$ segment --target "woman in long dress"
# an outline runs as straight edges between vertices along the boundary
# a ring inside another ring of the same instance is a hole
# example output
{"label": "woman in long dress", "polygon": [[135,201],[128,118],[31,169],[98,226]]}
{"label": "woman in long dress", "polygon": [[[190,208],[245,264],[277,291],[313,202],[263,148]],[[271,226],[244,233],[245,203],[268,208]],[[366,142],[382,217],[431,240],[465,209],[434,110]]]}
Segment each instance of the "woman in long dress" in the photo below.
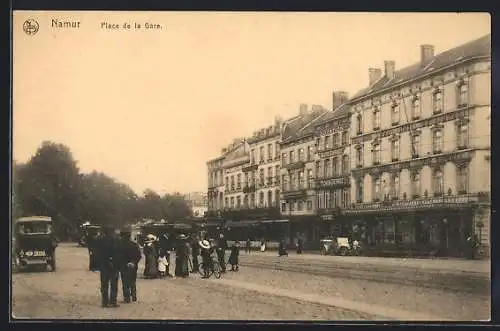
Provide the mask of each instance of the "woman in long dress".
{"label": "woman in long dress", "polygon": [[175,277],[189,277],[189,250],[186,241],[186,235],[180,235],[179,239],[179,243],[176,250],[176,258]]}
{"label": "woman in long dress", "polygon": [[154,240],[150,239],[149,240],[145,242],[144,249],[145,261],[145,265],[144,276],[147,278],[156,278],[157,276],[158,268],[157,270],[157,265],[158,253],[156,245],[154,244]]}

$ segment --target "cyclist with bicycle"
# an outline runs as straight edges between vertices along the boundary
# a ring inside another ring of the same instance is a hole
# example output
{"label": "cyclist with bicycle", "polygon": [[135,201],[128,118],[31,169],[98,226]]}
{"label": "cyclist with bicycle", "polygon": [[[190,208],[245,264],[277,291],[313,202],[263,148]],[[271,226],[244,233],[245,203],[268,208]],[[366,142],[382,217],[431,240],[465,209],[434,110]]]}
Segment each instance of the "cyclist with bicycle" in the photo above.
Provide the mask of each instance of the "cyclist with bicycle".
{"label": "cyclist with bicycle", "polygon": [[211,243],[207,240],[202,240],[198,242],[198,243],[200,247],[200,251],[202,258],[203,270],[204,274],[202,278],[209,278],[210,276],[210,271],[213,267],[212,262],[212,257],[213,249],[210,244]]}

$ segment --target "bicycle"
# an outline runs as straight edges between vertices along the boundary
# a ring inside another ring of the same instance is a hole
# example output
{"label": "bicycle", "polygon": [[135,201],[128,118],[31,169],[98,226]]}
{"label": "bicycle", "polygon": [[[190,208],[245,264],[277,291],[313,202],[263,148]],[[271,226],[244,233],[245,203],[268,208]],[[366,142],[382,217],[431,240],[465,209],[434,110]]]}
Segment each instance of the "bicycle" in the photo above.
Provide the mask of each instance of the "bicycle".
{"label": "bicycle", "polygon": [[[222,269],[218,261],[214,258],[212,258],[211,261],[211,267],[208,274],[208,278],[209,278],[213,275],[214,275],[216,279],[220,279],[222,275]],[[203,262],[199,264],[199,273],[201,276],[205,276],[204,270],[205,270]]]}

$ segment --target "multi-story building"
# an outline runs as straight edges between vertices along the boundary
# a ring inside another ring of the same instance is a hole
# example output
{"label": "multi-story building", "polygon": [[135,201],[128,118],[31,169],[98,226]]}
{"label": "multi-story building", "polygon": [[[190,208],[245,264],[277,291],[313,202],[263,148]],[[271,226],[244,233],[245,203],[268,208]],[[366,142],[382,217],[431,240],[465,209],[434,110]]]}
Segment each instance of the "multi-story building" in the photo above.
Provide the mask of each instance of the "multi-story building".
{"label": "multi-story building", "polygon": [[208,209],[207,214],[213,216],[217,216],[223,210],[224,206],[224,170],[223,166],[226,153],[227,155],[227,147],[221,150],[221,155],[207,162],[208,174],[208,185],[207,200],[208,204],[207,207]]}
{"label": "multi-story building", "polygon": [[385,61],[385,71],[369,69],[369,87],[361,91],[348,102],[351,110],[351,165],[352,173],[351,188],[352,206],[342,211],[345,217],[356,224],[353,229],[369,246],[386,247],[405,247],[412,250],[422,249],[427,251],[450,255],[461,255],[468,235],[477,233],[483,244],[489,245],[490,203],[490,151],[491,75],[491,34],[484,37],[435,55],[433,45],[421,45],[421,62],[396,71],[395,61]]}
{"label": "multi-story building", "polygon": [[292,238],[286,238],[287,241],[294,241],[298,237],[302,238],[306,247],[310,243],[317,243],[320,237],[320,228],[316,211],[316,207],[314,185],[315,146],[314,127],[315,121],[322,117],[326,112],[325,108],[314,104],[309,112],[306,104],[300,105],[300,112],[298,116],[292,119],[285,125],[281,143],[281,211],[282,217],[290,219],[291,223],[290,234]]}
{"label": "multi-story building", "polygon": [[245,139],[235,139],[229,148],[224,160],[223,166],[224,170],[224,190],[225,194],[224,199],[224,210],[241,208],[244,204],[244,195],[243,190],[245,185],[244,178],[243,167],[249,162],[250,158],[248,144]]}
{"label": "multi-story building", "polygon": [[324,220],[320,235],[322,236],[333,235],[341,235],[344,233],[340,219],[340,210],[351,205],[350,190],[351,181],[350,176],[350,114],[348,105],[344,104],[348,101],[348,96],[346,92],[333,92],[333,111],[328,113],[323,116],[316,122],[315,127],[316,151],[317,155],[314,173],[315,174],[316,208],[319,216]]}

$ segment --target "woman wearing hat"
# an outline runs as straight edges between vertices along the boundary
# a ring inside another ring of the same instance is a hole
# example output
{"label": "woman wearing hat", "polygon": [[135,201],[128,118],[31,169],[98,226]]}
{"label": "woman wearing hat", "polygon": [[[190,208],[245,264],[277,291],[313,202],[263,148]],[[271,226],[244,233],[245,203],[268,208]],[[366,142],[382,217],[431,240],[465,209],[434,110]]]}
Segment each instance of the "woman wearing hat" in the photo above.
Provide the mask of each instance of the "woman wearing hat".
{"label": "woman wearing hat", "polygon": [[211,267],[212,260],[211,256],[212,252],[212,248],[209,241],[207,240],[202,240],[198,242],[198,243],[201,249],[201,251],[202,261],[204,274],[203,278],[209,278],[209,273],[212,266]]}
{"label": "woman wearing hat", "polygon": [[145,278],[157,278],[157,265],[158,253],[157,248],[155,244],[156,237],[150,233],[146,238],[144,246],[145,264],[144,274]]}

